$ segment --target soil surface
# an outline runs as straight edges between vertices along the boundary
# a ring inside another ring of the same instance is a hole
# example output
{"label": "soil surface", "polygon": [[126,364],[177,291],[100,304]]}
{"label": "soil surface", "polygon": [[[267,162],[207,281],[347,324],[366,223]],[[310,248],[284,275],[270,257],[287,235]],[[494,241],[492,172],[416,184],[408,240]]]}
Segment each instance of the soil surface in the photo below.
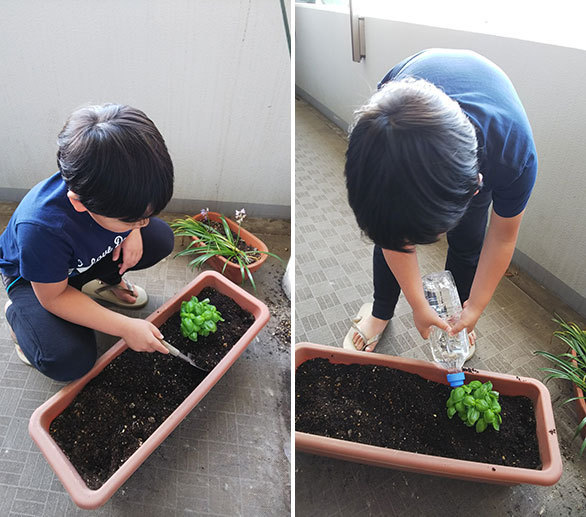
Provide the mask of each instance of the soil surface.
{"label": "soil surface", "polygon": [[308,360],[296,369],[295,427],[297,431],[384,447],[425,454],[502,465],[534,469],[541,467],[536,431],[536,424],[532,401],[525,397],[500,396],[502,423],[498,432],[491,427],[481,434],[465,426],[456,415],[451,420],[447,416],[445,404],[452,388],[403,371],[380,366],[354,364],[350,365],[333,364],[324,358]]}
{"label": "soil surface", "polygon": [[[90,489],[98,489],[144,442],[199,384],[208,375],[174,356],[157,353],[138,353],[128,349],[110,363],[99,375],[90,381],[71,403],[51,424],[50,433],[82,477]],[[218,330],[207,337],[200,337],[194,342],[182,336],[179,327],[179,314],[175,313],[160,328],[166,340],[182,352],[191,356],[197,364],[211,370],[225,355],[254,322],[254,317],[239,307],[234,301],[211,288],[204,288],[197,299],[210,298],[210,303],[217,307],[225,321],[218,324]]]}

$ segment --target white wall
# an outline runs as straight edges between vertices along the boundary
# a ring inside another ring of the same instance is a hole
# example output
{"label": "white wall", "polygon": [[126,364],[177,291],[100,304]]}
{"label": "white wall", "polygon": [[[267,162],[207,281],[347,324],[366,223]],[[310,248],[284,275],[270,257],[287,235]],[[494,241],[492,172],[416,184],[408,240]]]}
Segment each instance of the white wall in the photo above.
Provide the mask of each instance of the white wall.
{"label": "white wall", "polygon": [[276,0],[129,0],[121,1],[29,0],[0,0],[0,195],[2,199],[16,198],[55,170],[56,137],[69,113],[82,104],[110,102],[127,103],[143,110],[154,121],[165,138],[176,169],[174,200],[176,207],[196,204],[193,200],[243,205],[251,215],[288,216],[290,204],[290,61],[280,5]]}
{"label": "white wall", "polygon": [[537,183],[522,224],[515,260],[539,281],[556,292],[582,314],[586,314],[586,204],[583,199],[586,192],[586,106],[586,51],[501,37],[370,18],[365,18],[366,60],[355,64],[351,58],[349,19],[347,14],[299,5],[296,9],[296,88],[342,127],[352,121],[352,113],[375,89],[377,83],[391,67],[405,57],[428,47],[465,48],[475,50],[497,63],[511,78],[525,107],[534,132],[540,163]]}

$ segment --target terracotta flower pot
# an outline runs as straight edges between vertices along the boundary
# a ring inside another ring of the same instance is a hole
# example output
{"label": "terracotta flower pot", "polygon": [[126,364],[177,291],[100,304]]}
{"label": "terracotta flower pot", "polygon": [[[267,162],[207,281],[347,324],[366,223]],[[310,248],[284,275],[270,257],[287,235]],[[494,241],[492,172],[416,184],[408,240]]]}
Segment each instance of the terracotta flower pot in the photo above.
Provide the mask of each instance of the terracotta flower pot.
{"label": "terracotta flower pot", "polygon": [[[372,465],[467,480],[503,484],[515,484],[524,483],[540,485],[554,485],[562,475],[562,465],[549,392],[541,382],[534,379],[481,371],[477,373],[467,373],[467,380],[491,381],[497,391],[504,395],[515,396],[522,395],[531,399],[535,408],[539,449],[543,469],[537,470],[490,464],[415,453],[342,440],[299,432],[295,433],[295,450]],[[433,363],[373,353],[366,353],[306,343],[296,345],[295,358],[295,367],[313,358],[324,358],[333,363],[381,365],[412,373],[437,383],[446,384],[446,371]]]}
{"label": "terracotta flower pot", "polygon": [[[223,273],[230,280],[238,284],[243,283],[242,274],[239,265],[232,262],[220,256],[213,256],[205,262],[221,273],[226,263],[226,268]],[[257,250],[267,252],[268,248],[265,243],[243,228],[240,228],[240,238],[248,245],[256,248]],[[253,273],[260,268],[266,260],[268,256],[263,252],[260,259],[248,265],[248,269]],[[238,233],[238,224],[229,218],[225,217],[227,224],[234,233]],[[220,213],[210,211],[207,215],[209,220],[220,222]],[[202,214],[198,214],[192,218],[199,221],[203,221],[204,217]],[[198,237],[191,237],[195,242],[199,242]],[[245,280],[249,278],[245,271]]]}
{"label": "terracotta flower pot", "polygon": [[207,271],[202,273],[180,292],[149,316],[147,320],[158,326],[162,325],[169,317],[180,309],[181,301],[189,299],[206,287],[211,287],[231,298],[241,307],[253,315],[255,319],[253,324],[227,354],[183,402],[118,470],[97,491],[89,488],[49,433],[51,422],[65,409],[88,382],[95,377],[115,358],[128,348],[122,339],[100,357],[92,369],[82,378],[66,386],[36,410],[31,417],[29,424],[29,433],[77,505],[85,509],[93,509],[103,505],[190,412],[227,371],[269,320],[269,311],[264,304],[214,271]]}
{"label": "terracotta flower pot", "polygon": [[[586,400],[582,399],[575,400],[576,404],[576,409],[578,416],[578,422],[580,423],[586,416]],[[584,397],[584,391],[574,384],[573,385],[574,393],[576,397]],[[586,425],[581,432],[582,438],[586,438]],[[571,351],[572,355],[576,356],[576,352],[572,349]],[[576,361],[573,361],[574,365],[578,365]]]}

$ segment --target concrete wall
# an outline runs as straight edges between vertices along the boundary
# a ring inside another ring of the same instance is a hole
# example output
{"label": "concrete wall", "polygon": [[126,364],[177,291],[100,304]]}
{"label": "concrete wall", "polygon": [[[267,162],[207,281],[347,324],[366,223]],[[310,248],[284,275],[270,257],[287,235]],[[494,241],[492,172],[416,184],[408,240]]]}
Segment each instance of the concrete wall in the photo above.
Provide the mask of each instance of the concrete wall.
{"label": "concrete wall", "polygon": [[29,188],[55,171],[56,137],[69,113],[82,104],[110,102],[126,103],[142,109],[156,123],[167,142],[176,170],[175,193],[169,208],[184,211],[223,207],[246,206],[248,214],[259,216],[290,217],[290,167],[291,85],[290,62],[280,3],[273,0],[173,0],[79,1],[0,0],[0,200],[19,200]]}
{"label": "concrete wall", "polygon": [[586,89],[586,51],[489,35],[369,18],[365,19],[366,59],[356,64],[351,58],[349,18],[347,14],[298,4],[296,8],[296,90],[344,129],[352,119],[352,113],[375,89],[377,83],[390,68],[405,57],[428,47],[465,48],[475,50],[497,63],[511,78],[524,104],[533,128],[540,163],[538,180],[523,222],[514,260],[537,280],[560,296],[582,315],[586,315],[586,204],[583,199],[586,192],[586,162],[585,158],[586,106],[583,96]]}

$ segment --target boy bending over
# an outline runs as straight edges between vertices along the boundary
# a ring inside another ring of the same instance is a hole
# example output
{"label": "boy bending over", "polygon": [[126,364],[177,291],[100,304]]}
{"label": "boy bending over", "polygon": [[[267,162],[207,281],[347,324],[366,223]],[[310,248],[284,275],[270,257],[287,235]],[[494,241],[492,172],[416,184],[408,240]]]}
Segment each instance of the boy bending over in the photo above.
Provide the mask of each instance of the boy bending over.
{"label": "boy bending over", "polygon": [[[505,73],[489,60],[471,51],[430,49],[407,58],[392,69],[381,81],[378,92],[357,113],[347,149],[345,172],[349,201],[360,227],[374,242],[374,303],[363,305],[343,345],[372,352],[392,316],[401,290],[412,308],[415,326],[423,338],[427,340],[433,325],[456,334],[464,328],[472,335],[470,357],[475,352],[473,329],[490,300],[512,257],[522,217],[536,178],[537,156],[530,125],[518,95]],[[425,299],[415,245],[433,243],[446,232],[449,246],[445,268],[451,271],[464,307],[459,322],[452,327],[440,319]],[[490,221],[486,232],[489,208],[492,202]]]}
{"label": "boy bending over", "polygon": [[145,291],[125,280],[122,275],[127,271],[149,268],[171,253],[174,242],[173,232],[166,223],[155,217],[167,204],[173,193],[173,166],[163,138],[151,120],[141,111],[128,106],[108,104],[81,108],[70,116],[58,137],[57,160],[59,171],[30,190],[16,209],[0,239],[0,271],[9,298],[4,311],[20,358],[54,380],[69,381],[83,376],[94,364],[97,352],[94,330],[121,337],[135,351],[168,353],[158,339],[162,337],[158,329],[149,322],[116,313],[98,304],[94,299],[104,300],[125,308],[142,308],[148,301]]}

